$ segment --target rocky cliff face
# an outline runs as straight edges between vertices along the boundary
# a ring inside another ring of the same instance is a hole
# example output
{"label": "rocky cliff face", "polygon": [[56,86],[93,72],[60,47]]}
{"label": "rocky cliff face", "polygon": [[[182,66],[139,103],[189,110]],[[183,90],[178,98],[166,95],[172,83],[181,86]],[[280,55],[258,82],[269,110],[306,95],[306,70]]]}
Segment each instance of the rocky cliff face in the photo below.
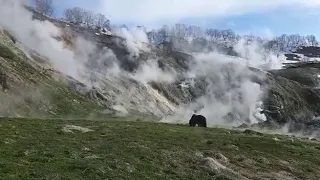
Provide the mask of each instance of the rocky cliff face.
{"label": "rocky cliff face", "polygon": [[287,60],[298,61],[308,61],[316,59],[320,57],[320,47],[316,46],[302,46],[295,49],[290,51],[292,52],[285,54]]}

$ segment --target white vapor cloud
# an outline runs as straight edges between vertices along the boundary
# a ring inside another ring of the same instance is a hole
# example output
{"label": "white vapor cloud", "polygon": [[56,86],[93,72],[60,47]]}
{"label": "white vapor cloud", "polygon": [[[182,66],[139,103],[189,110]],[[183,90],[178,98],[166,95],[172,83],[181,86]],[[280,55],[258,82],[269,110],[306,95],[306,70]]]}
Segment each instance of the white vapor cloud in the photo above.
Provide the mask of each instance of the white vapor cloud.
{"label": "white vapor cloud", "polygon": [[130,29],[122,28],[116,28],[112,30],[113,34],[121,37],[125,39],[126,41],[125,45],[126,45],[127,50],[130,52],[131,56],[139,56],[139,54],[141,50],[145,52],[147,52],[151,50],[147,47],[147,43],[149,43],[148,36],[147,38],[146,32],[145,32],[140,28],[135,27]]}
{"label": "white vapor cloud", "polygon": [[[249,124],[253,124],[267,120],[265,115],[260,112],[263,110],[263,105],[262,101],[264,96],[264,91],[261,86],[252,80],[253,77],[260,79],[264,78],[263,70],[278,69],[282,68],[282,64],[285,59],[283,56],[277,56],[269,52],[264,51],[264,48],[259,46],[259,43],[254,41],[250,44],[246,44],[245,39],[241,39],[235,46],[235,50],[242,58],[225,55],[214,51],[207,53],[200,53],[194,54],[196,59],[196,63],[188,73],[189,78],[196,78],[205,77],[208,84],[205,95],[204,95],[192,102],[178,107],[173,114],[162,119],[163,122],[176,123],[187,123],[193,113],[204,115],[207,119],[208,126],[219,125],[239,125],[243,123]],[[262,70],[260,75],[256,74],[249,70],[247,66],[253,67]]]}
{"label": "white vapor cloud", "polygon": [[[88,69],[88,64],[100,72],[110,74],[118,74],[120,71],[117,63],[117,59],[111,50],[106,48],[100,51],[94,44],[80,37],[76,37],[74,40],[74,49],[72,50],[64,47],[64,43],[54,38],[59,37],[64,33],[57,27],[49,21],[40,21],[32,18],[32,13],[23,7],[24,0],[18,0],[14,1],[8,0],[0,0],[0,26],[12,33],[15,38],[28,48],[36,52],[50,61],[54,68],[64,74],[72,77],[79,81],[84,83],[89,87],[93,85],[92,83],[96,83],[97,75]],[[94,59],[90,58],[94,55]]]}
{"label": "white vapor cloud", "polygon": [[[125,46],[132,56],[130,60],[135,61],[138,66],[134,73],[125,72],[119,65],[120,61],[112,50],[106,47],[102,48],[80,36],[72,38],[72,50],[65,47],[63,43],[53,37],[61,37],[61,33],[73,33],[71,29],[64,29],[64,32],[53,24],[47,21],[32,20],[32,13],[27,10],[22,6],[21,1],[4,0],[0,0],[0,27],[9,31],[26,49],[35,51],[53,65],[55,69],[59,71],[63,74],[68,75],[85,84],[88,87],[77,87],[77,85],[71,85],[82,93],[89,93],[89,97],[96,98],[99,92],[99,98],[103,99],[116,110],[126,114],[127,108],[131,109],[131,101],[135,102],[134,109],[141,112],[152,113],[159,115],[165,111],[171,110],[171,104],[157,92],[150,87],[147,83],[151,81],[172,81],[173,79],[169,72],[168,74],[159,68],[156,57],[152,57],[147,61],[141,61],[133,55],[138,56],[140,51],[149,51],[146,35],[143,29],[133,29],[127,30],[123,29],[117,34],[122,36],[125,40],[123,42]],[[132,78],[139,82],[133,83]],[[105,90],[100,94],[100,89]],[[92,85],[97,88],[91,89]],[[106,97],[103,93],[107,93]],[[126,54],[121,55],[126,56]]]}
{"label": "white vapor cloud", "polygon": [[14,1],[8,0],[0,0],[0,26],[6,29],[10,32],[23,44],[29,48],[37,52],[41,55],[45,57],[54,62],[54,66],[60,71],[77,79],[81,79],[79,72],[82,72],[84,67],[74,59],[74,54],[71,50],[64,48],[62,43],[52,37],[58,37],[61,33],[59,29],[51,23],[47,21],[42,22],[32,19],[32,13],[26,10],[22,5],[23,1],[21,0]]}
{"label": "white vapor cloud", "polygon": [[242,57],[245,58],[246,65],[249,66],[258,68],[266,70],[275,69],[281,69],[283,65],[281,64],[286,61],[286,57],[283,55],[279,55],[279,57],[278,57],[274,54],[270,52],[265,52],[264,48],[263,48],[255,41],[254,41],[250,44],[246,44],[244,39],[240,39],[240,41],[234,46],[234,50]]}
{"label": "white vapor cloud", "polygon": [[205,95],[202,96],[195,101],[188,104],[179,106],[173,114],[167,117],[163,118],[162,122],[176,122],[187,123],[193,113],[201,114],[205,116],[207,119],[208,126],[219,125],[239,125],[243,123],[253,124],[259,122],[267,120],[264,115],[260,113],[262,105],[261,99],[264,94],[259,84],[251,81],[253,74],[245,65],[240,62],[235,61],[230,57],[213,52],[211,53],[199,54],[195,56],[197,62],[193,69],[189,72],[191,77],[205,77],[208,84]]}
{"label": "white vapor cloud", "polygon": [[153,81],[158,82],[164,82],[171,83],[175,81],[176,77],[176,76],[175,72],[166,72],[159,68],[157,60],[148,60],[148,61],[144,63],[138,68],[136,73],[133,76],[133,78],[139,81],[144,84],[146,84]]}
{"label": "white vapor cloud", "polygon": [[[118,60],[113,52],[109,48],[102,49],[98,49],[95,44],[80,37],[75,38],[75,49],[71,50],[64,47],[63,43],[55,39],[54,37],[61,37],[62,33],[60,29],[53,24],[47,21],[32,20],[32,13],[27,10],[22,6],[23,0],[12,1],[10,0],[0,0],[0,26],[6,29],[14,35],[25,46],[37,52],[51,61],[57,70],[85,83],[90,86],[90,81],[94,82],[99,81],[99,77],[89,70],[86,65],[101,73],[116,75],[121,73],[118,64]],[[128,29],[122,28],[120,29],[114,29],[113,33],[125,39],[124,43],[128,51],[130,52],[132,61],[138,60],[134,56],[138,57],[140,52],[150,52],[148,45],[149,41],[143,28],[134,28]],[[136,73],[131,76],[142,83],[147,83],[151,81],[172,81],[175,77],[169,73],[166,75],[158,66],[156,58],[145,62],[140,62]]]}
{"label": "white vapor cloud", "polygon": [[[238,120],[236,124],[245,122],[254,123],[266,120],[264,115],[259,113],[263,105],[261,99],[263,92],[259,84],[251,81],[252,72],[248,70],[247,65],[263,69],[282,68],[278,57],[261,51],[260,47],[255,43],[244,45],[244,41],[240,41],[235,47],[235,51],[245,58],[236,59],[231,57],[213,52],[207,54],[203,53],[196,55],[197,62],[190,72],[190,76],[199,78],[205,76],[208,84],[207,93],[190,104],[179,106],[174,115],[164,121],[175,122],[179,119],[188,120],[195,109],[199,109],[198,113],[206,116],[209,121],[209,125],[229,123],[225,119],[231,112]],[[52,24],[46,21],[42,22],[32,19],[32,14],[20,6],[19,1],[0,0],[0,25],[11,32],[16,38],[29,48],[48,58],[58,70],[83,82],[82,76],[93,78],[92,82],[99,83],[103,77],[100,75],[109,73],[116,76],[123,72],[118,65],[118,60],[110,49],[98,49],[94,44],[78,38],[75,43],[75,51],[64,48],[62,43],[52,37],[60,36],[60,30]],[[190,16],[196,17],[217,16],[244,13],[260,10],[267,10],[294,3],[309,6],[311,1],[283,0],[266,1],[254,0],[241,1],[235,0],[218,1],[214,0],[170,0],[154,1],[149,0],[127,1],[120,0],[116,1],[99,1],[103,5],[103,10],[114,16],[118,20],[149,21],[170,18],[177,19]],[[128,29],[114,29],[113,33],[125,39],[125,46],[129,52],[133,61],[137,61],[138,66],[135,72],[127,76],[136,80],[147,87],[147,83],[154,81],[173,82],[178,75],[174,72],[168,72],[160,69],[156,57],[149,57],[147,61],[135,58],[140,55],[140,51],[149,52],[148,39],[144,31],[138,28]],[[134,90],[128,93],[127,88],[123,95],[117,93],[118,102],[131,102],[133,95],[140,92]],[[119,103],[113,107],[120,111],[126,112],[125,108]],[[87,64],[91,65],[94,72],[88,72]],[[155,110],[160,109],[154,104],[153,108],[150,104],[150,109]],[[124,86],[112,80],[112,85]],[[271,31],[266,31],[267,36],[272,36]],[[146,104],[151,101],[143,99]],[[111,65],[112,69],[104,69]],[[148,95],[143,94],[143,98]],[[312,1],[319,5],[320,3]]]}

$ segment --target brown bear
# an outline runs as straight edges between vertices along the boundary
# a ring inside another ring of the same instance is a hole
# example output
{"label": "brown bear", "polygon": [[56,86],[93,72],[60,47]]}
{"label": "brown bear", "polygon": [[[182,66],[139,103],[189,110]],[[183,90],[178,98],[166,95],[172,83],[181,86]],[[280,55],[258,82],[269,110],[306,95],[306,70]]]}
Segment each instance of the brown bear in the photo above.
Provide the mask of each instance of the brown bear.
{"label": "brown bear", "polygon": [[206,118],[204,116],[200,115],[193,114],[190,120],[189,121],[189,125],[193,127],[196,127],[194,126],[198,125],[198,127],[207,127]]}

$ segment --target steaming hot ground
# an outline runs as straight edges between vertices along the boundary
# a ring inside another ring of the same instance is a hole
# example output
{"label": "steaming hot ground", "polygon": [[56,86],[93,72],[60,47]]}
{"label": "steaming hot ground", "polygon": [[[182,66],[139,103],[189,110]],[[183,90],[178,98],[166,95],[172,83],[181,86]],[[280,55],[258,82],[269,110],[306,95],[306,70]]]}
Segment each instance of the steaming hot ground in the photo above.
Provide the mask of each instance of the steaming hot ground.
{"label": "steaming hot ground", "polygon": [[[130,116],[135,115],[149,115],[166,122],[177,123],[186,123],[192,114],[196,111],[208,117],[208,125],[239,125],[243,124],[274,128],[278,128],[288,123],[293,123],[291,130],[296,129],[300,131],[306,127],[317,127],[319,123],[314,117],[318,117],[320,113],[318,106],[320,96],[317,88],[319,69],[317,63],[296,63],[294,67],[271,70],[275,61],[275,57],[264,52],[257,53],[256,49],[251,53],[252,48],[245,46],[251,55],[245,59],[237,59],[215,52],[207,54],[198,54],[190,55],[186,53],[176,51],[165,45],[161,48],[145,42],[145,37],[138,39],[125,29],[114,33],[120,36],[108,35],[96,35],[94,29],[88,29],[69,23],[44,17],[36,12],[28,10],[18,6],[11,7],[10,3],[6,9],[17,8],[13,11],[2,11],[4,17],[9,16],[17,23],[7,22],[6,18],[1,19],[0,25],[4,28],[1,32],[1,61],[2,71],[8,76],[7,83],[10,88],[1,94],[8,104],[1,105],[2,116],[57,117],[70,118],[78,116],[91,118],[95,116],[112,113]],[[242,55],[242,50],[239,45],[238,54]],[[20,14],[24,15],[22,24]],[[11,14],[15,12],[21,12],[19,14]],[[246,63],[237,63],[242,60]],[[29,28],[24,28],[25,23]],[[14,42],[12,37],[17,38]]]}
{"label": "steaming hot ground", "polygon": [[109,117],[102,121],[73,120],[7,119],[0,121],[1,130],[0,137],[1,146],[0,151],[1,162],[0,174],[3,179],[36,179],[40,178],[51,179],[178,179],[226,179],[230,180],[261,179],[306,179],[315,180],[320,178],[319,160],[320,143],[314,141],[278,135],[265,135],[257,133],[211,128],[191,128],[187,126],[147,122],[127,121],[125,119]]}
{"label": "steaming hot ground", "polygon": [[[318,56],[316,47],[304,47],[291,54],[278,57],[273,54],[240,42],[233,49],[232,57],[216,51],[208,53],[193,54],[177,51],[169,43],[158,46],[149,43],[145,32],[138,30],[116,29],[109,33],[100,33],[100,30],[85,27],[43,16],[31,9],[19,5],[17,1],[1,1],[0,12],[0,115],[12,119],[2,118],[0,138],[2,143],[0,156],[3,160],[0,166],[1,177],[5,179],[35,179],[39,178],[60,179],[67,177],[71,179],[231,179],[319,179],[319,142],[278,135],[266,135],[250,130],[243,132],[213,128],[217,126],[238,126],[243,129],[252,129],[271,134],[280,133],[319,138],[320,95],[319,84],[320,66],[318,62],[299,62],[282,65],[291,58],[297,59],[297,52],[311,58]],[[203,114],[207,119],[208,129],[184,127],[193,113]]]}

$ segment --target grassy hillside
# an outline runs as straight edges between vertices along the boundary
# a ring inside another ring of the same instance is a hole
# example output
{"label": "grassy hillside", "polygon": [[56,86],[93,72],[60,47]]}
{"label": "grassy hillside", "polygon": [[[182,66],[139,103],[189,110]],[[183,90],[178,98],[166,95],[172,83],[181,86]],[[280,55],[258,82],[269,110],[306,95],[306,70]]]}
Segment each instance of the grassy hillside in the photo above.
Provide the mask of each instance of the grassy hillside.
{"label": "grassy hillside", "polygon": [[35,54],[32,54],[34,62],[26,55],[18,45],[13,43],[10,38],[0,31],[0,71],[8,76],[7,82],[9,89],[5,92],[0,85],[0,96],[1,100],[0,105],[0,112],[1,116],[44,117],[81,117],[101,116],[101,112],[108,108],[100,106],[95,102],[90,100],[89,98],[74,91],[69,87],[65,76],[61,75],[39,65],[37,61],[48,62]]}
{"label": "grassy hillside", "polygon": [[7,119],[0,122],[1,131],[0,136],[0,175],[1,179],[78,179],[168,179],[283,179],[320,179],[320,144],[311,141],[295,139],[278,135],[270,135],[246,134],[242,132],[218,129],[191,128],[187,126],[162,124],[147,122],[136,122],[110,118],[104,121],[86,121],[80,120],[74,121],[54,120],[18,119]]}

